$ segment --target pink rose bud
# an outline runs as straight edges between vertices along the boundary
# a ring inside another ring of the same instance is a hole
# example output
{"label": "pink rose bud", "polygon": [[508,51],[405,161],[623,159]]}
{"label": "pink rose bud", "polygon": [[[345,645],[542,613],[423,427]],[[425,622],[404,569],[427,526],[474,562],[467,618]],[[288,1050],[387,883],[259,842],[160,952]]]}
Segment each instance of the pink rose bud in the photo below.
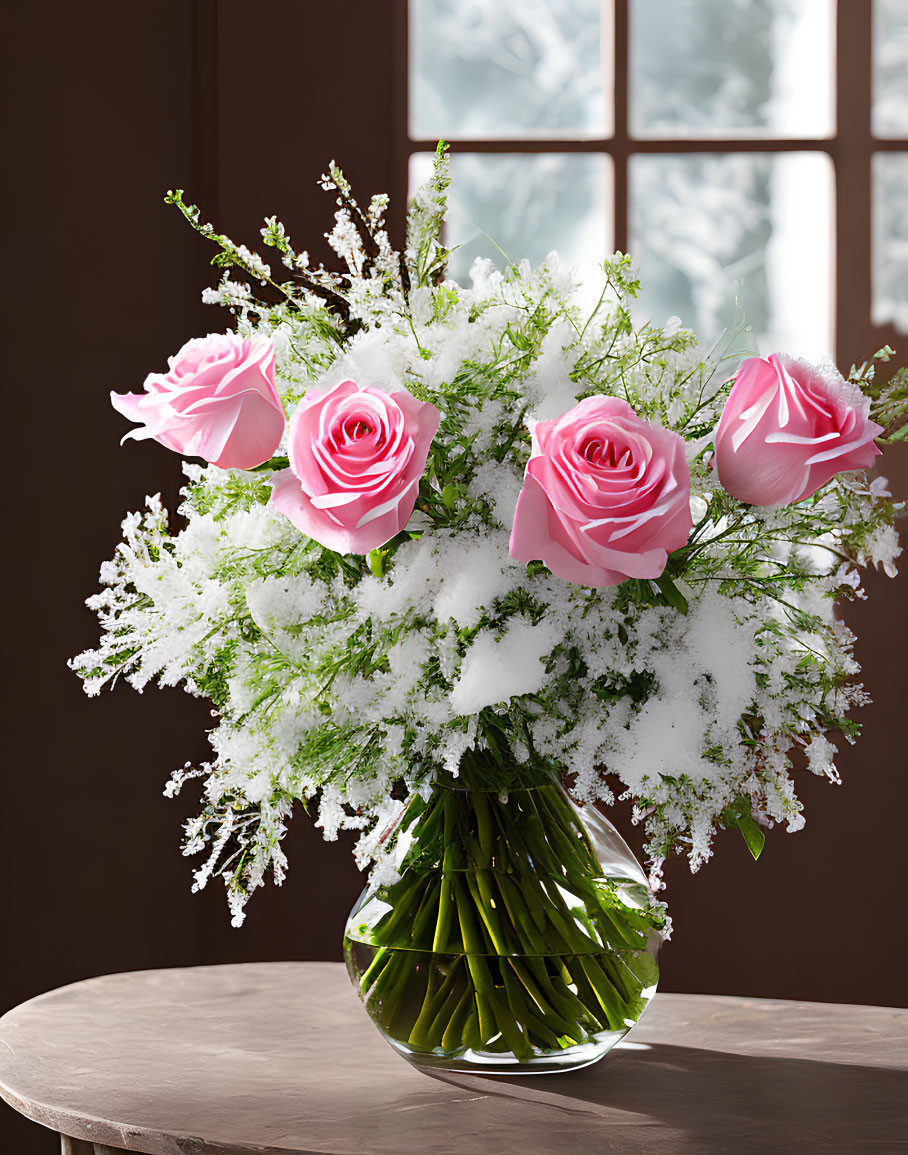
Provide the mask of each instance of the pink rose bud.
{"label": "pink rose bud", "polygon": [[600,395],[585,399],[558,419],[537,422],[533,430],[533,447],[517,505],[510,541],[510,555],[520,561],[542,560],[556,576],[581,585],[599,587],[616,585],[628,578],[657,578],[666,566],[668,552],[686,544],[692,523],[689,505],[690,481],[683,437],[639,418],[624,400]]}
{"label": "pink rose bud", "polygon": [[434,405],[419,401],[403,389],[390,393],[371,386],[360,386],[349,380],[336,385],[323,394],[308,392],[290,419],[288,430],[289,469],[276,473],[270,480],[273,490],[269,504],[285,514],[302,532],[326,547],[340,553],[364,554],[390,540],[407,525],[414,508],[431,443],[440,423],[440,413]]}
{"label": "pink rose bud", "polygon": [[783,506],[808,498],[841,471],[868,468],[880,451],[872,442],[884,429],[869,419],[869,400],[855,384],[847,382],[831,365],[816,368],[787,356],[774,354],[766,358],[747,358],[740,366],[716,430],[714,463],[722,486],[732,496],[756,506]]}
{"label": "pink rose bud", "polygon": [[189,340],[169,362],[170,370],[166,375],[151,373],[144,382],[145,394],[111,394],[112,406],[131,420],[145,423],[144,427],[131,430],[122,440],[153,438],[168,448],[187,456],[197,456],[220,467],[250,469],[268,460],[278,448],[286,423],[282,403],[275,386],[273,344],[267,339],[252,340],[233,333]]}

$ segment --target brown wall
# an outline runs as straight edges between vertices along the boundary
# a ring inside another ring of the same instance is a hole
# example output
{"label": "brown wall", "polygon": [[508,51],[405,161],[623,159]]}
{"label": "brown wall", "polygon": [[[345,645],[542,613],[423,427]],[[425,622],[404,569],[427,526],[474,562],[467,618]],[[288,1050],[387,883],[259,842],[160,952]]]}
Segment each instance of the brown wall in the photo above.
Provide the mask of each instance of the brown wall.
{"label": "brown wall", "polygon": [[[214,279],[204,244],[161,199],[164,189],[181,185],[225,231],[252,244],[262,216],[276,212],[317,255],[334,206],[314,182],[333,156],[364,194],[398,185],[390,94],[396,59],[388,0],[366,4],[163,0],[140,6],[103,0],[89,5],[34,4],[5,9],[4,107],[8,108],[5,224],[5,580],[6,762],[0,816],[6,868],[0,1010],[53,987],[107,971],[255,959],[338,958],[342,921],[362,885],[345,843],[324,844],[301,813],[287,839],[292,868],[286,886],[257,894],[244,930],[231,930],[221,890],[189,895],[190,863],[178,854],[180,826],[193,800],[165,801],[161,788],[172,767],[206,755],[207,708],[176,691],[136,693],[125,687],[88,701],[64,662],[96,639],[95,622],[80,600],[95,590],[98,565],[115,547],[121,515],[159,487],[172,506],[179,483],[179,461],[152,443],[117,445],[125,425],[107,404],[108,391],[133,389],[187,338],[223,326],[223,316],[199,303],[200,289]],[[794,839],[775,831],[758,865],[750,861],[736,833],[720,836],[717,860],[692,879],[680,862],[669,873],[676,936],[663,954],[665,989],[903,1005],[898,880],[908,800],[901,730],[906,581],[870,576],[871,600],[851,613],[876,705],[865,712],[868,736],[841,758],[845,786],[803,781],[810,826]],[[56,1150],[52,1136],[1,1107],[0,1151],[25,1155]],[[885,467],[908,495],[907,455],[891,451]]]}

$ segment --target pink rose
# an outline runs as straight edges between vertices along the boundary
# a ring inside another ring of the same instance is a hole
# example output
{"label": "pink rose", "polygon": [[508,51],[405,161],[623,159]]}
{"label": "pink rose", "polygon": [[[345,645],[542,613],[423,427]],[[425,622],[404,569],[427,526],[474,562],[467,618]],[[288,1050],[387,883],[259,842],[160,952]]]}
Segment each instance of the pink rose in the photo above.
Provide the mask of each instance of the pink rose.
{"label": "pink rose", "polygon": [[371,386],[360,386],[349,380],[336,385],[323,394],[308,392],[290,419],[288,430],[289,468],[272,476],[273,491],[269,504],[284,513],[302,532],[335,552],[364,554],[388,541],[407,525],[417,499],[419,482],[425,470],[429,448],[441,418],[436,406],[418,400],[403,389],[390,393]]}
{"label": "pink rose", "polygon": [[689,505],[690,482],[683,437],[639,418],[624,400],[600,395],[585,399],[558,419],[537,422],[532,432],[533,446],[517,505],[510,541],[510,555],[523,562],[541,559],[556,576],[578,584],[599,587],[616,585],[628,578],[656,578],[665,570],[668,552],[685,545],[692,524]]}
{"label": "pink rose", "polygon": [[747,358],[740,366],[715,434],[715,465],[721,485],[732,496],[756,506],[782,506],[808,498],[841,471],[868,468],[880,451],[872,442],[884,429],[869,419],[869,399],[831,368],[820,370],[787,356],[774,354],[766,358]]}
{"label": "pink rose", "polygon": [[248,469],[267,461],[277,449],[285,428],[285,413],[274,383],[274,347],[268,339],[251,340],[233,333],[189,340],[169,362],[170,370],[166,375],[151,373],[144,382],[145,394],[111,394],[112,406],[131,420],[145,423],[145,427],[131,430],[122,440],[153,438],[172,450],[187,456],[198,456],[220,467]]}

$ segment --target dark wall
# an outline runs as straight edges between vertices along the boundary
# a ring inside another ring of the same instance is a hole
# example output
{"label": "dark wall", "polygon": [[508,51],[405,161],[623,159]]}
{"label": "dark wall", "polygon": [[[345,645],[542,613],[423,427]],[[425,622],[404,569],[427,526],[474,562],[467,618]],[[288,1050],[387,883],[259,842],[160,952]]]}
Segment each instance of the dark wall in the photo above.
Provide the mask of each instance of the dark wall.
{"label": "dark wall", "polygon": [[[277,212],[321,259],[335,204],[315,183],[333,156],[368,193],[390,183],[390,35],[385,4],[225,3],[172,0],[136,5],[104,0],[87,5],[8,5],[3,18],[5,109],[9,109],[4,186],[5,395],[5,612],[3,617],[6,751],[0,818],[5,864],[0,1011],[50,988],[103,972],[251,959],[338,958],[343,922],[363,884],[345,842],[325,844],[303,814],[288,837],[293,872],[283,889],[262,892],[245,931],[231,930],[221,887],[191,896],[191,862],[179,854],[180,824],[194,810],[194,797],[167,802],[160,791],[172,767],[206,756],[207,707],[176,690],[136,693],[125,686],[89,701],[66,659],[96,642],[96,623],[81,601],[96,590],[98,565],[113,552],[123,514],[160,489],[172,508],[180,482],[180,460],[154,444],[117,445],[126,427],[107,401],[109,390],[133,390],[189,337],[225,327],[226,314],[200,303],[201,288],[217,281],[207,248],[162,196],[179,185],[230,233],[254,246],[262,216]],[[0,1153],[18,1155],[59,1150],[52,1136],[0,1104]]]}
{"label": "dark wall", "polygon": [[[221,889],[189,894],[191,863],[178,855],[180,824],[193,810],[193,796],[166,802],[160,791],[173,766],[206,756],[207,707],[175,690],[137,694],[125,687],[90,701],[64,663],[96,640],[95,619],[80,603],[96,589],[98,564],[114,551],[121,516],[159,488],[172,507],[180,483],[179,460],[151,442],[118,445],[125,423],[108,405],[107,392],[133,390],[189,337],[225,326],[224,315],[199,303],[200,288],[216,280],[204,244],[162,200],[163,190],[180,185],[226,233],[254,245],[262,216],[276,212],[318,257],[335,207],[314,182],[334,156],[363,195],[400,186],[401,173],[391,107],[392,73],[403,65],[393,43],[390,0],[369,4],[164,0],[140,6],[104,0],[90,5],[21,5],[5,9],[3,82],[8,107],[4,287],[6,295],[4,659],[7,750],[0,817],[5,858],[0,1011],[47,989],[107,971],[256,959],[340,957],[341,925],[362,884],[345,843],[325,844],[301,813],[287,838],[292,870],[285,886],[256,894],[245,929],[231,930]],[[665,989],[902,1005],[896,883],[901,865],[901,817],[908,809],[901,729],[906,581],[869,578],[871,599],[851,613],[875,706],[865,711],[868,736],[842,756],[843,787],[804,779],[810,825],[794,839],[775,831],[756,865],[734,832],[719,837],[718,858],[692,879],[680,862],[668,872],[676,935],[663,954]],[[25,1155],[56,1150],[51,1135],[0,1106],[0,1151]],[[891,450],[884,468],[908,495],[908,461]]]}

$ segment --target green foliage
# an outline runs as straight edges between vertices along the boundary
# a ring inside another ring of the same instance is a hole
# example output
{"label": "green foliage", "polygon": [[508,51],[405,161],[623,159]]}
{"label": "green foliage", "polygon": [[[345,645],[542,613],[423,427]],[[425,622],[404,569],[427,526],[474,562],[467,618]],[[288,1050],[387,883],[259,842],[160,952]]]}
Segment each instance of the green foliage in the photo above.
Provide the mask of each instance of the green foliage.
{"label": "green foliage", "polygon": [[871,409],[871,417],[882,419],[885,423],[884,431],[880,436],[880,440],[892,442],[908,440],[908,368],[901,367],[879,389]]}
{"label": "green foliage", "polygon": [[737,828],[740,832],[749,851],[755,860],[759,858],[765,844],[765,832],[753,818],[752,806],[749,798],[743,795],[737,797],[723,812],[723,818],[726,826]]}
{"label": "green foliage", "polygon": [[404,257],[406,273],[406,289],[439,284],[444,278],[449,251],[441,243],[442,230],[447,208],[447,189],[450,183],[448,168],[448,144],[440,140],[436,150],[433,174],[427,184],[417,191],[408,209],[406,228],[406,251]]}

